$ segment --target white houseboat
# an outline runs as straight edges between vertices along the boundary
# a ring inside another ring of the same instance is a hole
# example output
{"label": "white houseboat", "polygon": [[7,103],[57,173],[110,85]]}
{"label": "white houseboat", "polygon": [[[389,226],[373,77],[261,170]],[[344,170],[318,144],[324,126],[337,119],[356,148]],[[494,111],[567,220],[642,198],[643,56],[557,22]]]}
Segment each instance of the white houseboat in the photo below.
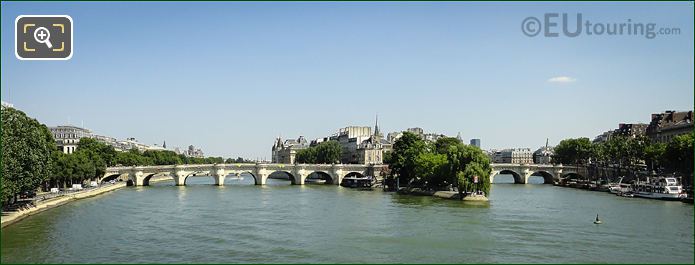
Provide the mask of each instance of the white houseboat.
{"label": "white houseboat", "polygon": [[633,187],[634,195],[638,197],[667,200],[680,200],[684,195],[682,192],[682,186],[678,182],[677,178],[673,177],[647,177],[646,181],[642,181],[638,180],[633,183]]}

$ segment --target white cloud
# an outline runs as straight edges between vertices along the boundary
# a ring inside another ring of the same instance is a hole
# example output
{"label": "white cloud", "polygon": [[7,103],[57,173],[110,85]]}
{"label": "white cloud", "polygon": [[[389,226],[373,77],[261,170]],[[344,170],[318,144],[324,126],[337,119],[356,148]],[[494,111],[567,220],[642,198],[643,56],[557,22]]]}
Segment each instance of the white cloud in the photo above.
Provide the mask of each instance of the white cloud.
{"label": "white cloud", "polygon": [[572,83],[576,81],[576,79],[568,76],[556,76],[558,77],[553,77],[547,80],[547,82],[552,83]]}

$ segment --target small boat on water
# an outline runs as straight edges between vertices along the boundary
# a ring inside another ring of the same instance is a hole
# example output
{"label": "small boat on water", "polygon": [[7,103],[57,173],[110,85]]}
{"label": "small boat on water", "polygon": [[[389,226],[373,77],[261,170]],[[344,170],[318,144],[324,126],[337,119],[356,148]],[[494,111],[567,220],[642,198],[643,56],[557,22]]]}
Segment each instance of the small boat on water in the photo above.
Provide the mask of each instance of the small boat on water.
{"label": "small boat on water", "polygon": [[620,196],[625,193],[632,192],[632,185],[627,183],[622,183],[623,177],[621,177],[618,183],[612,183],[608,184],[609,188],[609,192]]}
{"label": "small boat on water", "polygon": [[376,179],[372,176],[361,177],[355,176],[351,176],[349,177],[343,178],[342,183],[341,181],[340,186],[352,188],[367,188],[371,189],[372,186],[376,183]]}
{"label": "small boat on water", "polygon": [[239,175],[234,175],[236,176],[231,176],[226,179],[234,180],[238,180],[239,181],[244,179],[245,178]]}
{"label": "small boat on water", "polygon": [[618,194],[619,196],[624,197],[634,197],[634,193],[630,191],[626,192],[622,192]]}
{"label": "small boat on water", "polygon": [[316,184],[325,184],[327,181],[324,179],[312,178],[308,179],[307,180],[306,178],[305,183]]}

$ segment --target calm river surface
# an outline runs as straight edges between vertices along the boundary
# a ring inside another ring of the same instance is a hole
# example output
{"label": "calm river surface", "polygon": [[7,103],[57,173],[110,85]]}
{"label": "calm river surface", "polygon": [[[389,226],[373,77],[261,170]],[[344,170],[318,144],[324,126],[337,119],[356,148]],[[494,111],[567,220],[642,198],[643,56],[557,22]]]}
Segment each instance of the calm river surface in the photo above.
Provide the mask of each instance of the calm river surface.
{"label": "calm river surface", "polygon": [[[212,186],[210,177],[191,177],[185,187],[175,187],[171,181],[155,183],[148,187],[129,187],[99,196],[74,202],[36,215],[2,229],[2,263],[63,262],[118,263],[363,263],[425,263],[693,263],[693,206],[681,203],[617,197],[609,194],[543,185],[494,184],[489,205],[477,205],[426,197],[414,197],[381,192],[356,191],[331,185],[292,186],[281,180],[269,180],[268,186],[253,186],[251,176],[242,181],[228,179],[223,187]],[[596,213],[600,214],[605,224],[593,225]]]}

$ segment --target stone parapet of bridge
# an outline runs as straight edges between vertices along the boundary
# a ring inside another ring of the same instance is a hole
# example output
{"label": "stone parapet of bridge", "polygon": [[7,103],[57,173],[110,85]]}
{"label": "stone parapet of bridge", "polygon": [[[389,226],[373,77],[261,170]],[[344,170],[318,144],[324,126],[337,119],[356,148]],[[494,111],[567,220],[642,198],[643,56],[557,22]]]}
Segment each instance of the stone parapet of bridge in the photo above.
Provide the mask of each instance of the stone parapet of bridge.
{"label": "stone parapet of bridge", "polygon": [[253,176],[256,185],[264,185],[271,174],[277,172],[283,172],[288,174],[293,184],[303,185],[307,177],[313,173],[318,173],[328,177],[330,182],[337,185],[340,184],[343,178],[351,174],[367,175],[377,176],[388,165],[360,164],[279,164],[259,163],[253,164],[249,163],[247,164],[214,164],[147,166],[119,167],[108,167],[102,181],[114,179],[126,180],[137,186],[145,186],[149,185],[149,179],[156,175],[166,175],[172,178],[177,186],[183,186],[188,177],[198,175],[205,175],[213,177],[215,181],[215,185],[223,185],[226,177],[231,174],[236,175],[247,173]]}

